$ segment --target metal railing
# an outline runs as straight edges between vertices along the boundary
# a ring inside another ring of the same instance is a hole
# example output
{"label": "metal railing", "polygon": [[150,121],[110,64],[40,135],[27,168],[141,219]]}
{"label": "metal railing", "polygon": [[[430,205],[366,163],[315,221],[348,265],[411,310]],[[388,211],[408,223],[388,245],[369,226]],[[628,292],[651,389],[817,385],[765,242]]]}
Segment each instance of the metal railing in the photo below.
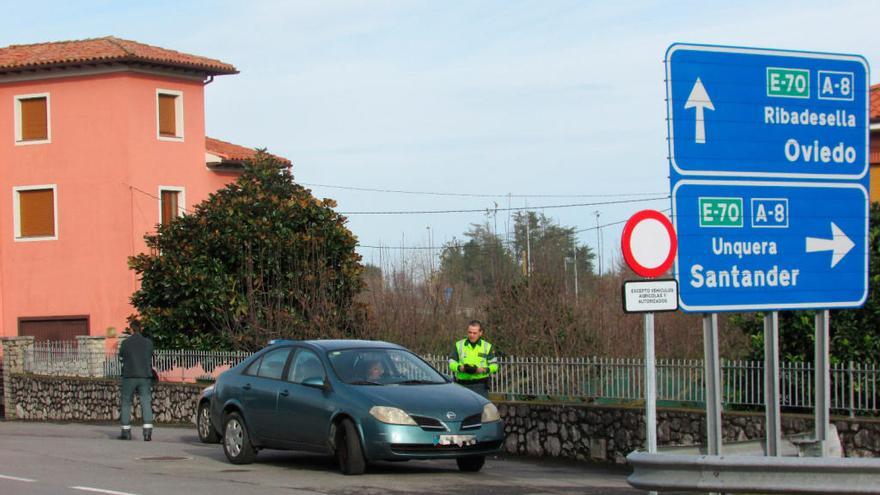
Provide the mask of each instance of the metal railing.
{"label": "metal railing", "polygon": [[[643,360],[639,358],[616,358],[594,357],[571,358],[506,356],[499,359],[500,371],[492,377],[492,392],[512,400],[546,400],[579,402],[584,401],[617,403],[641,401],[644,393]],[[32,373],[54,375],[119,377],[121,366],[116,352],[96,354],[79,349],[75,343],[53,343],[36,343],[25,356],[25,370]],[[830,371],[832,409],[838,412],[880,414],[880,369],[876,365],[852,363],[833,365]],[[153,366],[164,381],[192,381],[208,375],[214,378],[251,354],[246,352],[179,350],[158,350],[154,352]],[[657,359],[657,399],[667,405],[701,405],[705,400],[703,361],[699,360]],[[722,360],[722,401],[729,407],[763,407],[763,363],[758,361],[742,361]],[[812,363],[781,362],[781,407],[811,409],[814,403],[814,379]],[[442,373],[449,374],[448,357],[439,355],[424,355],[424,359]]]}
{"label": "metal railing", "polygon": [[[499,372],[492,376],[492,391],[509,399],[579,401],[638,401],[644,398],[644,364],[642,358],[606,358],[602,357],[572,358],[523,357],[508,356],[499,359]],[[850,413],[880,413],[880,368],[873,364],[850,363],[833,365],[830,370],[832,410]],[[656,359],[656,369],[658,399],[669,405],[687,405],[702,404],[705,400],[703,360]],[[729,407],[764,406],[763,362],[722,360],[722,402]],[[814,376],[812,363],[787,362],[781,364],[781,407],[809,409],[814,405]],[[428,355],[423,357],[441,372],[448,373],[448,360],[446,356]]]}
{"label": "metal railing", "polygon": [[[115,351],[94,351],[80,348],[75,342],[38,342],[24,356],[24,369],[28,372],[45,375],[62,376],[96,376],[113,378],[121,376],[122,368],[120,359]],[[163,350],[156,350],[153,355],[152,366],[158,373],[161,380],[168,381],[190,382],[209,376],[214,379],[221,373],[236,365],[252,353],[233,351]]]}

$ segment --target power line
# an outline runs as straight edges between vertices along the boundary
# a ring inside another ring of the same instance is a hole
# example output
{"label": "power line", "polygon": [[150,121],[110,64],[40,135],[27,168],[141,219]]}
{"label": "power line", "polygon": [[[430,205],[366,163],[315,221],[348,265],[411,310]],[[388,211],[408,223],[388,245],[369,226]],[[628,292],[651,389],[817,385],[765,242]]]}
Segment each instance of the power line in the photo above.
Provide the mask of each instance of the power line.
{"label": "power line", "polygon": [[338,212],[343,215],[393,215],[416,214],[439,214],[462,213],[476,213],[506,211],[515,211],[538,210],[579,207],[609,205],[668,200],[668,196],[650,198],[622,200],[598,202],[579,203],[523,207],[501,208],[462,209],[458,210],[409,210],[387,211],[366,211]]}
{"label": "power line", "polygon": [[664,192],[617,193],[593,194],[506,194],[470,193],[436,192],[424,191],[416,191],[348,186],[333,185],[312,183],[298,182],[298,184],[311,187],[320,187],[345,190],[386,193],[456,197],[495,198],[565,198],[616,197],[639,196],[654,196],[666,193]]}
{"label": "power line", "polygon": [[[417,250],[442,249],[448,246],[396,246],[374,245],[369,245],[359,244],[358,247],[373,249],[404,250]],[[542,240],[551,239],[558,237],[562,237],[566,235],[571,235],[609,227],[625,223],[628,219],[608,223],[592,227],[574,230],[570,232],[566,232],[551,236],[546,236],[542,237]],[[513,241],[500,241],[504,244],[513,244]],[[669,208],[660,211],[669,212]]]}

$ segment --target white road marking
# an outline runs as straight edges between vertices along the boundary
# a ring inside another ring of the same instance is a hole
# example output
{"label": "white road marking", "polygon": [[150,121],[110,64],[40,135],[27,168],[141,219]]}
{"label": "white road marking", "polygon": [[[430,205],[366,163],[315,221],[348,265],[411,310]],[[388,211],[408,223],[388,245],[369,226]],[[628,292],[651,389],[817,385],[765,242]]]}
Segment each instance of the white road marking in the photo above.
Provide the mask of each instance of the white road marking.
{"label": "white road marking", "polygon": [[96,493],[100,493],[110,495],[137,495],[132,493],[97,488],[82,486],[72,486],[71,489],[90,492]]}
{"label": "white road marking", "polygon": [[4,479],[8,480],[24,482],[36,482],[37,480],[25,478],[16,477],[4,475],[0,475],[0,479]]}

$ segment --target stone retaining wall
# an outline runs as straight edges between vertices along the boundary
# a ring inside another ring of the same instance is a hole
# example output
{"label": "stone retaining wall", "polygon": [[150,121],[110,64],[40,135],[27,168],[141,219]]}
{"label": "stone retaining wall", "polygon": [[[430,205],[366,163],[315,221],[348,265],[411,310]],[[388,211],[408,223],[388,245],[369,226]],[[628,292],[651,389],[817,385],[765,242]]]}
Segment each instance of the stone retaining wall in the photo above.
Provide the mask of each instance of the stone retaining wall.
{"label": "stone retaining wall", "polygon": [[[625,455],[634,450],[644,448],[645,433],[644,414],[641,408],[610,407],[589,405],[555,405],[528,403],[500,403],[499,410],[505,421],[505,450],[512,454],[558,457],[605,462],[625,463]],[[15,419],[41,421],[119,421],[119,380],[88,378],[66,378],[17,373],[6,375],[9,379],[7,404],[12,404]],[[194,423],[196,401],[202,385],[163,382],[154,388],[153,409],[156,423]],[[705,442],[705,413],[699,410],[661,409],[658,413],[658,444],[663,445],[699,445]],[[880,418],[838,418],[834,419],[847,457],[880,457]],[[760,413],[727,412],[722,416],[725,442],[764,438],[764,415]],[[812,431],[812,417],[805,415],[784,415],[782,424],[785,435]],[[139,406],[134,408],[135,417],[139,417]]]}
{"label": "stone retaining wall", "polygon": [[[499,405],[499,411],[505,420],[506,452],[535,456],[548,456],[625,463],[625,456],[633,450],[644,449],[645,434],[644,411],[640,408],[569,405],[545,405],[530,403],[508,403]],[[703,445],[706,437],[705,412],[700,410],[660,409],[657,414],[658,445]],[[880,421],[876,418],[847,418],[839,417],[834,419],[846,457],[880,457]],[[722,415],[724,442],[764,439],[764,413],[727,412]],[[783,435],[812,432],[813,417],[806,415],[783,415],[782,422]]]}
{"label": "stone retaining wall", "polygon": [[[11,393],[15,419],[38,421],[76,421],[91,422],[118,421],[120,414],[120,380],[106,379],[43,376],[27,374],[13,374],[8,389]],[[155,423],[195,423],[196,401],[203,386],[194,384],[160,382],[153,390],[152,406]],[[133,420],[141,418],[138,397],[134,395]]]}

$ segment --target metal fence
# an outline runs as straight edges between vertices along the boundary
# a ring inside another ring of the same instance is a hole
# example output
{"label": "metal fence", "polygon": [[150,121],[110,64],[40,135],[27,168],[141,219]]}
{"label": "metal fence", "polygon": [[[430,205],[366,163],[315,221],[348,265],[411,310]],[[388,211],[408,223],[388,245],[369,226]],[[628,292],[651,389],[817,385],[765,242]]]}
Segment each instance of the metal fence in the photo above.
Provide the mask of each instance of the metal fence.
{"label": "metal fence", "polygon": [[[527,357],[510,357],[499,358],[499,372],[492,376],[492,391],[509,399],[610,402],[615,403],[643,400],[644,396],[644,361],[640,358],[609,358],[599,357],[577,358]],[[874,414],[880,412],[880,369],[875,365],[848,363],[831,366],[831,409],[852,414],[857,412]],[[702,404],[705,400],[703,360],[658,359],[656,372],[658,400],[670,405],[689,405]],[[722,360],[722,401],[726,406],[744,407],[764,405],[764,383],[763,362]],[[812,363],[781,362],[781,407],[795,409],[811,409],[814,404],[814,376]],[[447,356],[428,355],[423,357],[438,370],[448,371]]]}
{"label": "metal fence", "polygon": [[[79,347],[76,342],[38,342],[24,356],[24,365],[25,371],[38,374],[58,376],[84,376],[119,377],[122,371],[121,362],[116,352],[94,351]],[[161,380],[168,381],[191,382],[201,378],[215,378],[250,355],[252,353],[235,351],[162,350],[161,350],[156,350],[153,355],[152,366],[158,373]]]}
{"label": "metal fence", "polygon": [[[643,400],[644,361],[639,358],[613,358],[595,357],[571,358],[506,356],[499,359],[500,371],[492,377],[492,391],[509,399],[526,400],[584,401],[615,403]],[[25,370],[34,374],[118,377],[122,371],[116,352],[94,354],[78,348],[75,343],[53,343],[36,343],[25,356]],[[848,363],[831,366],[831,408],[839,412],[880,414],[880,369],[875,365]],[[153,366],[164,381],[192,381],[208,375],[215,378],[251,354],[244,352],[177,350],[159,350],[154,353]],[[705,401],[704,370],[702,360],[657,359],[657,399],[666,405],[700,405]],[[728,407],[763,407],[763,362],[722,360],[722,400]],[[782,407],[809,409],[814,405],[814,377],[812,363],[781,363]],[[424,359],[441,372],[448,373],[447,356],[425,355]]]}

